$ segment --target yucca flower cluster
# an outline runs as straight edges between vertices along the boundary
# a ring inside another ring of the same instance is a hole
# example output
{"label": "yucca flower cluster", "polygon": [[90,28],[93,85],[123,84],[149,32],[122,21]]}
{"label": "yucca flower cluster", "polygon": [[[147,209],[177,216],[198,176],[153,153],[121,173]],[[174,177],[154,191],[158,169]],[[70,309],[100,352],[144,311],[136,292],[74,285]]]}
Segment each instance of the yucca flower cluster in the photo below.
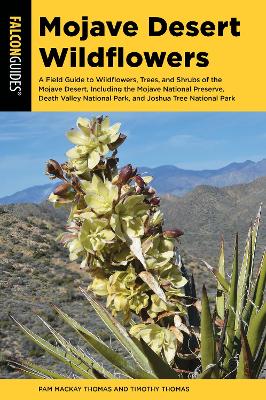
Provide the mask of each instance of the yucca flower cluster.
{"label": "yucca flower cluster", "polygon": [[[141,176],[130,163],[118,171],[117,149],[127,137],[120,132],[120,123],[110,125],[108,116],[90,119],[81,118],[77,119],[77,128],[67,133],[67,137],[75,146],[66,153],[68,159],[66,163],[60,164],[54,160],[49,160],[47,164],[47,172],[52,179],[58,178],[63,181],[54,190],[49,199],[56,207],[69,204],[71,208],[66,232],[62,234],[60,240],[69,250],[70,260],[81,260],[81,268],[87,268],[92,279],[89,289],[96,295],[106,297],[106,305],[114,315],[119,314],[123,315],[125,323],[131,323],[131,334],[146,341],[156,353],[162,355],[171,365],[178,350],[182,345],[183,336],[180,328],[183,324],[179,322],[179,328],[174,324],[177,319],[182,320],[185,310],[183,299],[183,288],[187,281],[182,275],[176,260],[176,249],[178,237],[183,234],[179,229],[163,230],[163,215],[160,209],[160,200],[150,185],[152,178],[148,176]],[[132,323],[132,313],[139,317],[139,323]]]}

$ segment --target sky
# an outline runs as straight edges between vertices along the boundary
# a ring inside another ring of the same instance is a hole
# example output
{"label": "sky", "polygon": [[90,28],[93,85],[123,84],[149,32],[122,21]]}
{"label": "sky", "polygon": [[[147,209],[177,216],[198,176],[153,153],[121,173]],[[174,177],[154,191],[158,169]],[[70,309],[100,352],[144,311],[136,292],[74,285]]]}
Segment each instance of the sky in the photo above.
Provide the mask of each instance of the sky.
{"label": "sky", "polygon": [[153,167],[163,165],[175,165],[181,168],[199,170],[220,168],[232,162],[241,162],[248,160],[258,161],[266,157],[266,113],[204,112],[138,112],[114,112],[77,113],[55,112],[30,113],[22,112],[1,112],[0,118],[0,198],[31,186],[49,183],[48,177],[44,173],[45,161],[51,158],[63,162],[65,158],[64,153],[73,145],[66,139],[65,132],[74,127],[78,116],[90,118],[96,115],[110,115],[111,123],[122,122],[121,131],[129,137],[119,149],[120,166],[129,163],[139,166]]}

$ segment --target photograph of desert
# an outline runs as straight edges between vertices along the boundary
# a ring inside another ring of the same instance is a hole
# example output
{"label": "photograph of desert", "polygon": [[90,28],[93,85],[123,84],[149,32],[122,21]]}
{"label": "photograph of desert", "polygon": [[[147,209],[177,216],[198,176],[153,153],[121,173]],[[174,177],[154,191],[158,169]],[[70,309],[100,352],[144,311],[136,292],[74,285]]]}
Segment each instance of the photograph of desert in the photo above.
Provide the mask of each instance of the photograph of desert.
{"label": "photograph of desert", "polygon": [[125,113],[100,111],[96,113],[24,113],[20,112],[0,113],[0,142],[1,185],[0,190],[0,377],[4,379],[32,378],[151,379],[263,379],[265,375],[266,308],[265,302],[266,259],[265,254],[266,232],[265,214],[266,192],[266,113],[169,113],[159,112]]}

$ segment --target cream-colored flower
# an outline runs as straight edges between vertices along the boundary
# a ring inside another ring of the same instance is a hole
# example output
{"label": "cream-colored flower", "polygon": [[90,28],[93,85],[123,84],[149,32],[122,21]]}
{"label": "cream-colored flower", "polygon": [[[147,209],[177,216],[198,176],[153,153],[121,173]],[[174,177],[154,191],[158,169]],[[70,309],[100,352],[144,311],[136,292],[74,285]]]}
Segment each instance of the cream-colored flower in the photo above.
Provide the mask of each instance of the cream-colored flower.
{"label": "cream-colored flower", "polygon": [[130,332],[132,335],[139,339],[142,338],[152,349],[156,354],[161,355],[165,358],[170,365],[173,363],[178,347],[177,337],[175,335],[172,331],[166,328],[160,326],[156,324],[136,324],[131,327]]}
{"label": "cream-colored flower", "polygon": [[76,145],[73,149],[68,150],[66,154],[75,169],[77,174],[82,174],[87,171],[93,169],[99,162],[101,157],[107,154],[109,150],[108,145],[115,142],[119,138],[120,123],[117,123],[110,127],[110,122],[108,117],[104,118],[94,118],[91,120],[83,118],[78,118],[77,123],[77,129],[73,129],[67,133],[67,137],[72,143]]}
{"label": "cream-colored flower", "polygon": [[104,181],[96,175],[93,175],[92,181],[89,183],[87,191],[86,190],[85,200],[89,208],[91,208],[98,214],[105,214],[111,211],[113,206],[114,201],[118,199],[118,190],[117,186],[112,184],[109,180]]}
{"label": "cream-colored flower", "polygon": [[108,220],[101,218],[95,218],[92,212],[89,218],[84,221],[81,229],[80,236],[80,241],[84,248],[90,253],[95,254],[95,252],[99,252],[103,249],[105,245],[113,240],[115,236],[114,232],[108,227]]}

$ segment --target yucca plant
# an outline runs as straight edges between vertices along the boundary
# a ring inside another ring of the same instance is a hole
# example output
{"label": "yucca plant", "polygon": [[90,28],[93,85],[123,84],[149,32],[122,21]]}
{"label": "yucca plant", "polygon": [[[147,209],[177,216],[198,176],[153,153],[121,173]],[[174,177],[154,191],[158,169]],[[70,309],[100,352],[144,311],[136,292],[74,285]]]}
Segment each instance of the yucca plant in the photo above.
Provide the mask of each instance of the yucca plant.
{"label": "yucca plant", "polygon": [[213,315],[211,315],[209,302],[205,288],[203,289],[202,300],[201,327],[201,348],[202,370],[211,377],[222,378],[258,378],[265,362],[266,354],[265,344],[266,340],[266,304],[264,300],[266,273],[266,255],[264,250],[258,271],[254,271],[254,263],[258,232],[261,218],[261,206],[254,223],[249,230],[244,252],[242,263],[239,264],[238,235],[236,235],[230,282],[225,277],[224,246],[222,241],[221,247],[218,268],[214,269],[206,263],[217,279],[216,307]]}
{"label": "yucca plant", "polygon": [[[122,377],[139,378],[186,378],[191,377],[214,378],[255,378],[259,376],[265,359],[265,306],[263,302],[265,283],[265,255],[255,278],[254,273],[254,258],[261,210],[249,232],[240,273],[238,273],[238,238],[236,240],[232,274],[229,281],[225,274],[224,250],[222,245],[217,269],[208,266],[215,275],[218,283],[215,310],[212,314],[205,287],[202,294],[201,305],[197,298],[193,276],[188,274],[178,253],[176,240],[182,233],[179,229],[163,230],[163,216],[159,208],[160,201],[154,189],[148,185],[152,178],[140,176],[130,164],[118,171],[117,147],[126,139],[120,132],[120,123],[110,126],[109,119],[100,117],[90,120],[78,119],[78,129],[69,132],[68,137],[76,146],[67,153],[68,161],[62,165],[50,159],[46,169],[51,178],[58,178],[63,181],[53,192],[49,199],[57,206],[71,205],[68,229],[61,237],[61,241],[69,248],[71,260],[82,259],[81,266],[86,268],[92,279],[89,291],[106,299],[106,305],[110,312],[94,299],[82,288],[82,292],[111,331],[126,349],[131,359],[119,355],[56,306],[55,311],[97,352],[109,361],[113,366],[109,371],[81,350],[75,347],[48,324],[42,320],[57,341],[58,347],[49,343],[12,318],[27,336],[53,356],[72,368],[76,377],[101,378],[114,378],[118,368]],[[64,376],[27,362],[12,360],[9,364],[35,377],[60,378]],[[117,316],[123,316],[122,321],[118,323]]]}

